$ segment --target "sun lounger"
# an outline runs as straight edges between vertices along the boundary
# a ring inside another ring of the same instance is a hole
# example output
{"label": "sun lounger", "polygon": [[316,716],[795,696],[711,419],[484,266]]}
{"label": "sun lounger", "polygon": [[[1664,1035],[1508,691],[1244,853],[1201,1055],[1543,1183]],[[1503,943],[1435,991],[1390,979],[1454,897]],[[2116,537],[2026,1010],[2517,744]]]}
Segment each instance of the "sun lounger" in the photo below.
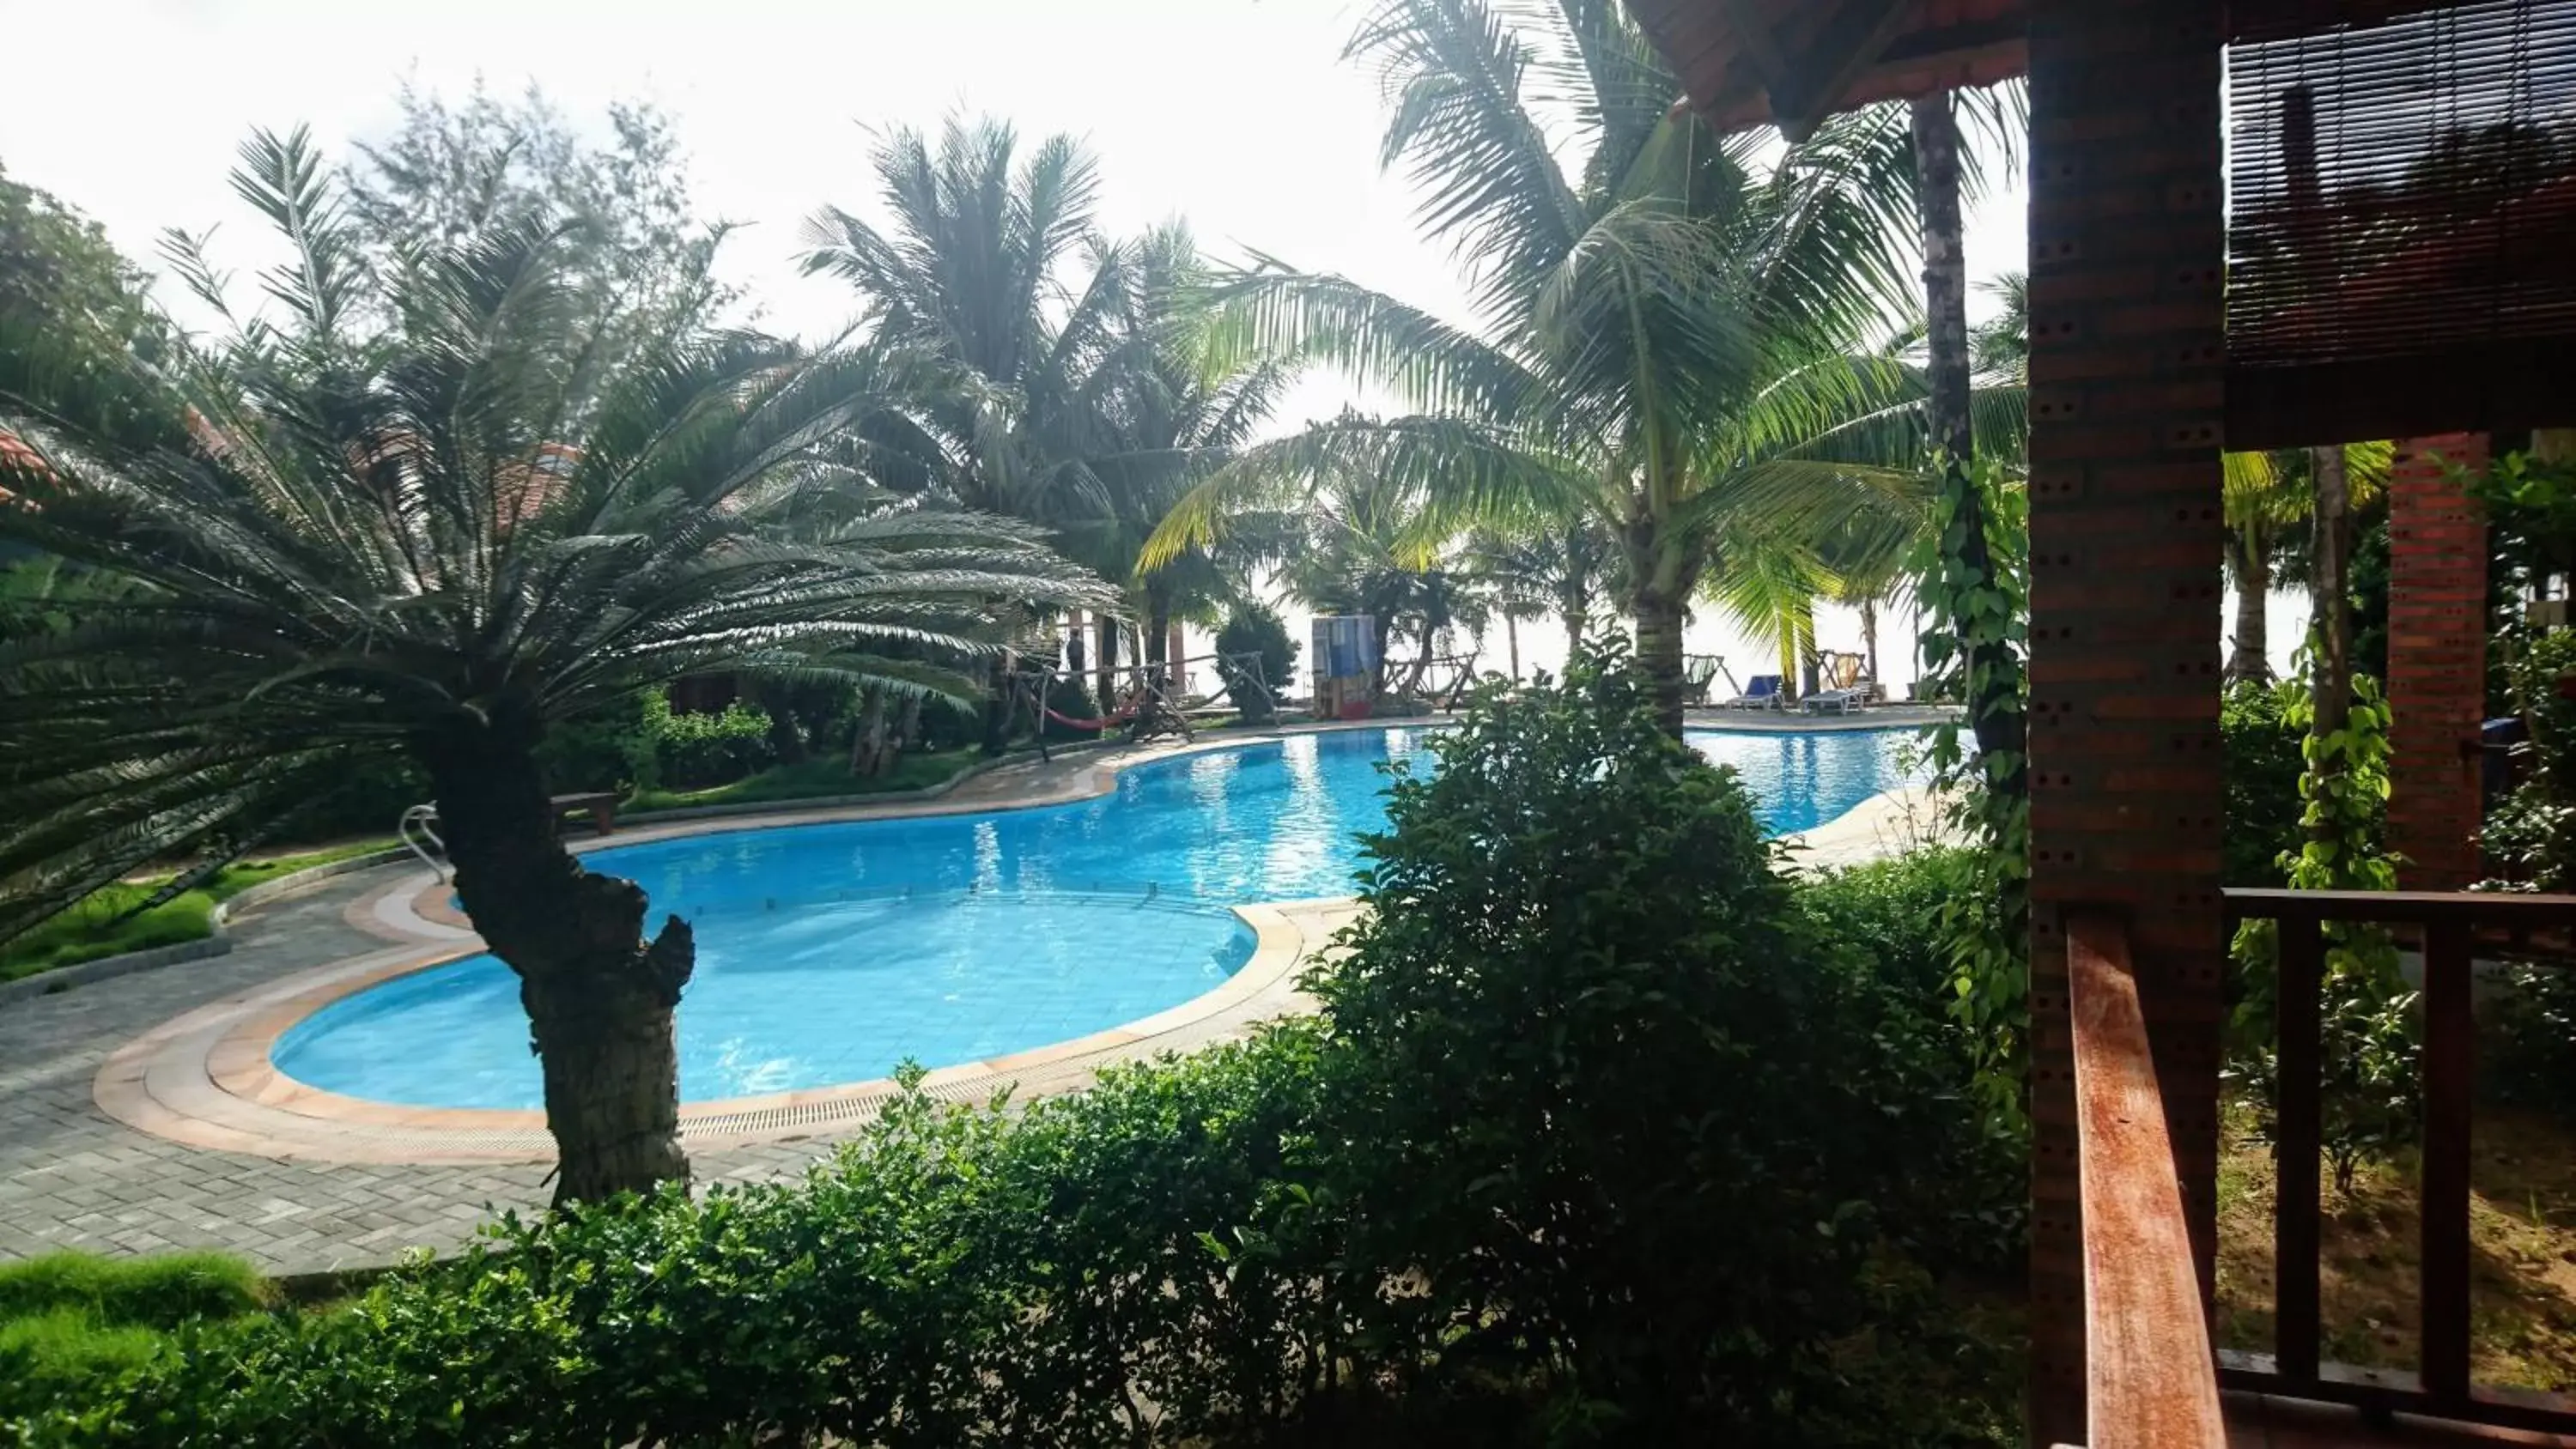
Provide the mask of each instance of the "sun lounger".
{"label": "sun lounger", "polygon": [[1740,709],[1777,709],[1782,707],[1782,675],[1757,675],[1750,678],[1743,694],[1728,702],[1726,707]]}

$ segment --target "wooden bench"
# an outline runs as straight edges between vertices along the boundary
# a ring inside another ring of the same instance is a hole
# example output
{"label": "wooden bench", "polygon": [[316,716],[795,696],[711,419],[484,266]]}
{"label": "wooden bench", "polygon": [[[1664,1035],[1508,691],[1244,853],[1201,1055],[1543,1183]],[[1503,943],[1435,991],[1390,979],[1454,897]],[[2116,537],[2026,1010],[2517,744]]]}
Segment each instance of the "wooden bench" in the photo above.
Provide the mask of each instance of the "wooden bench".
{"label": "wooden bench", "polygon": [[550,802],[559,825],[566,816],[587,813],[598,835],[605,836],[613,833],[615,809],[620,797],[616,792],[587,792],[552,796]]}

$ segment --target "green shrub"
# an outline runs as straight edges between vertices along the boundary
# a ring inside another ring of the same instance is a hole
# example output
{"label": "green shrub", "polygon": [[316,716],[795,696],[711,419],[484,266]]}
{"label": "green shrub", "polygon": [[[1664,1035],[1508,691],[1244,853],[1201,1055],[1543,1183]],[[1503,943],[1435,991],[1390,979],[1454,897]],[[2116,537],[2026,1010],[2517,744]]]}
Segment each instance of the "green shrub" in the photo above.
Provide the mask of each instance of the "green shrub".
{"label": "green shrub", "polygon": [[643,721],[652,742],[656,780],[665,787],[681,791],[708,788],[748,777],[775,762],[767,714],[736,700],[719,713],[673,713],[666,698],[654,693],[644,700]]}
{"label": "green shrub", "polygon": [[2299,792],[2306,725],[2293,722],[2294,707],[2306,688],[2304,681],[2292,680],[2272,686],[2240,682],[2224,694],[2221,711],[2223,815],[2222,880],[2228,887],[2279,886],[2287,876],[2280,859],[2300,847],[2303,805]]}
{"label": "green shrub", "polygon": [[2480,1060],[2492,1090],[2503,1100],[2566,1117],[2576,1117],[2576,969],[2515,963],[2506,970],[2505,987],[2492,1003],[2480,1045]]}
{"label": "green shrub", "polygon": [[[1265,723],[1277,717],[1277,698],[1287,690],[1300,650],[1277,613],[1253,601],[1235,606],[1215,638],[1214,649],[1222,657],[1217,668],[1231,704],[1247,722]],[[1236,656],[1259,655],[1260,667],[1257,679],[1250,669],[1232,663]]]}
{"label": "green shrub", "polygon": [[193,1253],[115,1260],[65,1251],[0,1267],[0,1418],[41,1413],[60,1403],[94,1398],[125,1374],[140,1371],[164,1350],[169,1332],[198,1319],[225,1320],[260,1311],[268,1298],[261,1280],[245,1262],[214,1253]]}
{"label": "green shrub", "polygon": [[1950,1008],[1956,997],[1949,946],[1939,933],[1926,929],[1964,874],[1963,849],[1935,847],[1825,873],[1807,882],[1799,894],[1825,940],[1848,954],[1876,987],[1881,1017],[1874,1034],[1879,1047],[1868,1064],[1888,1113],[1904,1115],[1911,1123],[1908,1164],[1895,1174],[1886,1204],[1889,1232],[1931,1259],[1991,1273],[2017,1272],[2027,1246],[2029,1142],[2021,1116],[1979,1110],[1978,1072],[1993,1050],[1971,1018]]}
{"label": "green shrub", "polygon": [[1072,676],[1057,676],[1047,690],[1046,708],[1054,713],[1040,722],[1044,737],[1050,741],[1085,741],[1099,739],[1100,729],[1069,725],[1054,716],[1060,715],[1070,719],[1088,720],[1102,718],[1102,713],[1090,690],[1081,678]]}
{"label": "green shrub", "polygon": [[265,1303],[265,1290],[256,1271],[239,1259],[216,1253],[179,1253],[131,1259],[110,1259],[77,1252],[62,1252],[0,1266],[0,1318],[15,1318],[62,1308],[86,1309],[111,1322],[169,1329],[192,1317],[224,1317],[252,1311]]}
{"label": "green shrub", "polygon": [[1463,727],[1432,739],[1438,773],[1393,783],[1385,833],[1369,837],[1360,893],[1371,912],[1342,937],[1346,958],[1310,976],[1336,1046],[1320,1140],[1337,1144],[1326,1173],[1349,1239],[1343,1259],[1409,1285],[1364,1304],[1366,1331],[1396,1346],[1399,1360],[1544,1387],[1559,1441],[1824,1442],[1898,1434],[1912,1412],[1862,1392],[1838,1352],[1867,1333],[1886,1362],[1943,1335],[1892,1262],[1882,1204],[1904,1200],[1918,1134],[1914,1040],[1890,1045],[1885,997],[1855,956],[1827,943],[1780,874],[1739,781],[1656,728],[1648,695],[1614,644],[1571,662],[1564,687],[1518,700],[1484,696]]}
{"label": "green shrub", "polygon": [[0,980],[10,980],[109,956],[204,939],[212,933],[213,894],[200,890],[186,892],[157,906],[128,915],[157,892],[158,886],[142,883],[118,883],[92,893],[64,911],[0,945]]}
{"label": "green shrub", "polygon": [[655,695],[640,693],[622,697],[596,710],[553,725],[538,748],[539,761],[550,789],[560,793],[604,791],[641,792],[655,789],[661,781],[656,729],[675,721],[666,704],[658,714],[651,708]]}

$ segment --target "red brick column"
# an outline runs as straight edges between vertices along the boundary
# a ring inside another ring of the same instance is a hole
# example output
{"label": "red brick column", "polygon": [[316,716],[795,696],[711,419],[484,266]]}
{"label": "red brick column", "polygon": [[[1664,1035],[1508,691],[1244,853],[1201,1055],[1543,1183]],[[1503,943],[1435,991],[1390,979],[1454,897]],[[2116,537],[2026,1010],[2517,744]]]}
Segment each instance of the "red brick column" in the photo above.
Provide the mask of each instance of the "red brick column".
{"label": "red brick column", "polygon": [[2390,483],[2391,574],[2387,688],[2393,715],[2388,844],[2405,859],[2399,878],[2407,890],[2462,890],[2483,874],[2476,837],[2481,825],[2479,755],[2473,748],[2484,712],[2487,542],[2484,516],[2449,474],[2452,467],[2482,468],[2488,459],[2484,434],[2453,434],[2399,442]]}
{"label": "red brick column", "polygon": [[2107,905],[2128,915],[2137,977],[2206,1292],[2212,1259],[2220,993],[2219,556],[2224,373],[2220,6],[2215,0],[2033,0],[2029,7],[2032,121],[2030,214],[2032,986],[2033,1229],[2031,1433],[2035,1444],[2084,1442],[2084,1289],[2063,909]]}

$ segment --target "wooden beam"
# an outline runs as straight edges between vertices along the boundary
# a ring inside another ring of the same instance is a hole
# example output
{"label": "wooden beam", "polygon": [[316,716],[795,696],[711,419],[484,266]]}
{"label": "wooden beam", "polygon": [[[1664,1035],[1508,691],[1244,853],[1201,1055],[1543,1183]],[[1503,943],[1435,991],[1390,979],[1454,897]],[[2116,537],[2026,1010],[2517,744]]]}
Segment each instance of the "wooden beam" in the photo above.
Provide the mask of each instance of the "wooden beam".
{"label": "wooden beam", "polygon": [[1940,59],[1967,52],[1979,52],[2025,40],[2028,27],[2026,18],[2018,13],[2003,17],[1906,32],[1889,41],[1875,62],[1880,67]]}
{"label": "wooden beam", "polygon": [[1739,54],[1752,68],[1768,93],[1775,99],[1794,78],[1788,58],[1754,0],[1718,0],[1718,9],[1722,17],[1735,31]]}
{"label": "wooden beam", "polygon": [[2199,1281],[2163,1103],[2133,972],[2127,927],[2108,913],[2069,910],[2066,916],[2071,1028],[2078,1124],[2086,1313],[2088,1439],[2091,1449],[2224,1449],[2227,1441]]}
{"label": "wooden beam", "polygon": [[1775,122],[1791,142],[1805,141],[1837,106],[1852,81],[1875,63],[1916,11],[1915,0],[1853,0],[1837,11],[1808,48],[1803,68],[1806,84],[1790,89],[1795,77],[1784,77],[1783,85],[1772,87],[1770,96]]}

